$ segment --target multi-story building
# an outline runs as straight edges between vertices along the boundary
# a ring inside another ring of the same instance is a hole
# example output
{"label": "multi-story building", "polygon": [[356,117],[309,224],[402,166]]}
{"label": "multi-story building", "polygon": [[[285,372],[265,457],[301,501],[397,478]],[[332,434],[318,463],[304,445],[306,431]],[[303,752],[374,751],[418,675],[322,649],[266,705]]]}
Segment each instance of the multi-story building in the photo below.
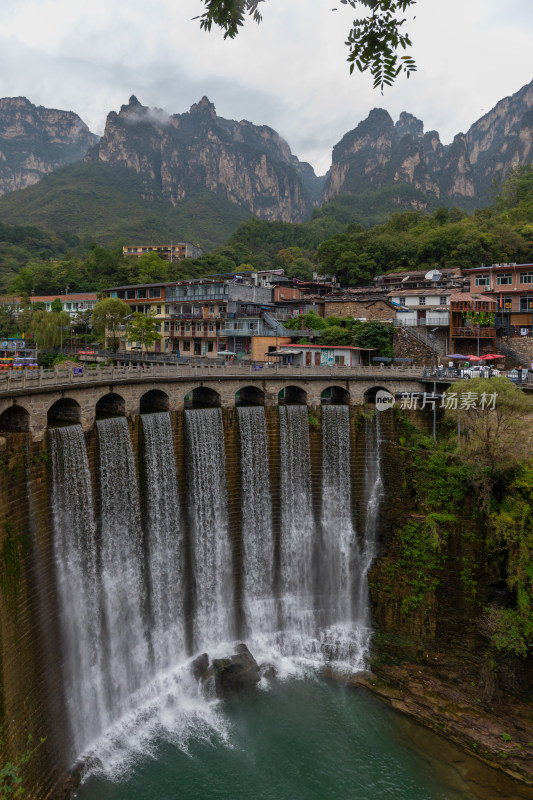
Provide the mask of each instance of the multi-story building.
{"label": "multi-story building", "polygon": [[531,336],[533,332],[533,264],[502,263],[470,269],[464,271],[470,282],[470,292],[481,292],[495,301],[495,317],[494,326],[499,334],[514,336]]}
{"label": "multi-story building", "polygon": [[248,356],[254,360],[263,360],[268,348],[261,340],[283,335],[291,336],[269,313],[272,309],[272,289],[268,286],[255,285],[254,281],[239,275],[230,280],[202,280],[182,282],[166,286],[166,300],[170,313],[170,337],[172,349],[184,356],[199,356],[216,357],[220,351],[231,351],[240,356]]}
{"label": "multi-story building", "polygon": [[167,245],[123,245],[123,257],[133,256],[138,257],[148,253],[155,253],[162,258],[170,262],[174,262],[187,258],[197,258],[202,255],[203,251],[200,247],[190,242],[183,242],[171,243]]}
{"label": "multi-story building", "polygon": [[30,296],[30,303],[45,303],[45,311],[51,311],[52,303],[58,298],[62,304],[62,310],[68,312],[73,318],[79,313],[85,311],[92,311],[98,301],[98,294],[95,292],[91,293],[76,293],[68,294],[40,296]]}
{"label": "multi-story building", "polygon": [[450,295],[450,352],[466,355],[479,355],[485,353],[494,353],[496,333],[494,322],[496,307],[496,300],[490,296],[477,292],[463,292]]}
{"label": "multi-story building", "polygon": [[[156,330],[163,337],[147,350],[157,353],[170,351],[170,310],[166,300],[166,291],[170,284],[166,283],[157,283],[115,287],[105,290],[109,297],[122,300],[129,305],[132,314],[137,312],[157,317]],[[119,343],[122,350],[137,349],[143,345],[139,342],[128,342],[124,335]]]}

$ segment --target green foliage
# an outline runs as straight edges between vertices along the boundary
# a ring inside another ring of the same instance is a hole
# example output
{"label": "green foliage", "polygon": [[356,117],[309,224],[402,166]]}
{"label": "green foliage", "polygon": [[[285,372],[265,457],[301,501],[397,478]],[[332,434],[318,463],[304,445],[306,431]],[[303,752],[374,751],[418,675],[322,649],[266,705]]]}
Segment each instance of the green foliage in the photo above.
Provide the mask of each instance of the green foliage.
{"label": "green foliage", "polygon": [[136,312],[132,316],[128,322],[127,331],[127,338],[129,343],[137,342],[141,342],[141,348],[149,348],[157,341],[161,340],[162,336],[156,329],[158,323],[155,317]]}
{"label": "green foliage", "polygon": [[375,320],[371,320],[360,325],[356,331],[353,338],[353,345],[365,348],[375,348],[380,356],[389,357],[393,356],[392,338],[393,330],[392,325]]}
{"label": "green foliage", "polygon": [[500,559],[503,573],[514,601],[512,607],[492,607],[487,610],[487,627],[493,643],[497,649],[512,653],[525,658],[533,644],[533,461],[519,469],[502,498],[499,508],[490,515],[493,536],[491,546],[493,556]]}
{"label": "green foliage", "polygon": [[[38,744],[32,747],[32,736],[28,735],[26,750],[12,761],[5,761],[0,767],[0,800],[9,800],[20,797],[25,793],[21,772],[23,768],[30,760],[38,748],[46,741],[45,737],[41,738]],[[0,750],[5,751],[5,742],[2,734],[0,737]]]}
{"label": "green foliage", "polygon": [[507,733],[505,732],[501,734],[501,737],[502,741],[506,742],[510,742],[512,741],[512,737]]}
{"label": "green foliage", "polygon": [[60,313],[62,310],[62,302],[60,298],[57,298],[52,301],[51,306],[51,311],[56,313]]}
{"label": "green foliage", "polygon": [[98,302],[95,306],[92,313],[92,323],[94,328],[99,335],[103,335],[105,339],[104,345],[107,349],[107,340],[108,332],[111,332],[113,345],[114,347],[118,343],[117,335],[121,326],[130,312],[130,308],[127,303],[117,298],[108,298]]}
{"label": "green foliage", "polygon": [[457,522],[455,515],[443,513],[433,513],[427,515],[423,521],[410,521],[399,530],[397,535],[401,550],[401,554],[397,566],[401,569],[404,580],[410,591],[408,595],[402,599],[401,609],[402,613],[408,613],[417,608],[423,603],[429,603],[429,595],[434,592],[440,583],[439,572],[442,568],[446,559],[445,547],[450,528]]}

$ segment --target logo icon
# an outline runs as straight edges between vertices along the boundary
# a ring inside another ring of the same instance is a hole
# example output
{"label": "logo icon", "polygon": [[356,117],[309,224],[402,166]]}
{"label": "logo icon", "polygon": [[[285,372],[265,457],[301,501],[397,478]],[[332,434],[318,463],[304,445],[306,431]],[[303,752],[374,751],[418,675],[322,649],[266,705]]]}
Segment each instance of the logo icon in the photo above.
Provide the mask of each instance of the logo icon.
{"label": "logo icon", "polygon": [[375,398],[375,406],[378,411],[384,411],[388,409],[393,407],[395,403],[395,397],[389,392],[385,390],[377,390]]}

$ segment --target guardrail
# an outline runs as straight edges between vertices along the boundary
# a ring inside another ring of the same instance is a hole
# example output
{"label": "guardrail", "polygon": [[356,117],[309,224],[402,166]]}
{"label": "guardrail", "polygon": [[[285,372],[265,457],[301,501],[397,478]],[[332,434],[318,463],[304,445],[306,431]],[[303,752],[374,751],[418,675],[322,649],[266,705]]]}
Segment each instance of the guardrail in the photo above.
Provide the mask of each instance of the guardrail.
{"label": "guardrail", "polygon": [[51,370],[44,369],[10,372],[0,375],[0,393],[34,390],[54,386],[80,386],[106,382],[150,381],[156,378],[199,380],[203,379],[255,377],[276,377],[301,380],[329,377],[339,380],[344,379],[370,378],[379,381],[424,378],[425,369],[408,366],[360,366],[353,368],[342,366],[315,367],[245,362],[235,362],[230,365],[213,364],[208,365],[150,364],[88,368],[78,367],[66,369],[58,367]]}

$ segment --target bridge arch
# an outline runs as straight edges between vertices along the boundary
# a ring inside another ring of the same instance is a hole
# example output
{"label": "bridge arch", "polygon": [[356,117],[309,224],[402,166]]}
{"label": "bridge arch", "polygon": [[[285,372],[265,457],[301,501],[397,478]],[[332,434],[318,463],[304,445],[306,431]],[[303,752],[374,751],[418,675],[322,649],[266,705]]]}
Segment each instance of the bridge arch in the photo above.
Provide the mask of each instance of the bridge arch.
{"label": "bridge arch", "polygon": [[14,404],[7,407],[0,416],[0,433],[17,433],[30,431],[30,415],[26,408],[18,404]]}
{"label": "bridge arch", "polygon": [[110,416],[124,416],[126,412],[126,404],[124,398],[120,395],[114,392],[109,392],[105,394],[97,401],[95,411],[97,420],[99,418]]}
{"label": "bridge arch", "polygon": [[388,387],[381,385],[375,385],[367,388],[364,394],[364,399],[365,403],[368,402],[375,403],[376,395],[378,391],[384,391],[389,393],[389,394],[393,393]]}
{"label": "bridge arch", "polygon": [[300,386],[291,384],[284,387],[278,392],[278,402],[282,405],[307,405],[307,391]]}
{"label": "bridge arch", "polygon": [[265,392],[257,386],[252,385],[248,385],[239,388],[235,395],[235,406],[256,406],[265,405]]}
{"label": "bridge arch", "polygon": [[80,404],[75,400],[69,397],[64,397],[55,401],[50,407],[47,412],[47,426],[53,426],[71,424],[80,424],[82,416]]}
{"label": "bridge arch", "polygon": [[184,401],[185,408],[205,408],[222,407],[221,394],[209,386],[202,385],[194,388],[185,396]]}
{"label": "bridge arch", "polygon": [[321,404],[349,405],[350,401],[350,392],[344,387],[336,385],[332,385],[325,388],[321,393]]}
{"label": "bridge arch", "polygon": [[140,398],[140,414],[146,413],[168,411],[170,404],[170,399],[167,393],[158,389],[153,389],[144,393]]}

